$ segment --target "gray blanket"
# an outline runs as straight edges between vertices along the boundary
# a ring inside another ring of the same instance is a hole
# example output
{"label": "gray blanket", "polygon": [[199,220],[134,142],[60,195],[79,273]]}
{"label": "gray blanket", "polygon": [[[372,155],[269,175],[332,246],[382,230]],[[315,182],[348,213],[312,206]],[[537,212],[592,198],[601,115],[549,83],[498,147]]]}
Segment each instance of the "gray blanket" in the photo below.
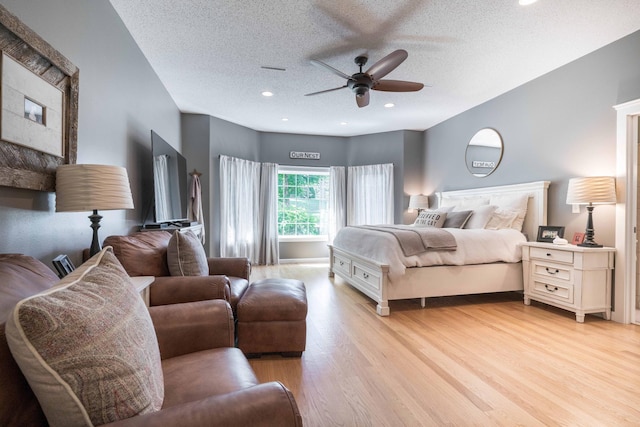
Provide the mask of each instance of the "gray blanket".
{"label": "gray blanket", "polygon": [[439,228],[431,227],[413,227],[389,225],[367,225],[363,226],[353,226],[377,232],[382,232],[392,234],[398,242],[405,256],[409,256],[416,255],[429,250],[457,250],[457,243],[454,236],[447,231]]}

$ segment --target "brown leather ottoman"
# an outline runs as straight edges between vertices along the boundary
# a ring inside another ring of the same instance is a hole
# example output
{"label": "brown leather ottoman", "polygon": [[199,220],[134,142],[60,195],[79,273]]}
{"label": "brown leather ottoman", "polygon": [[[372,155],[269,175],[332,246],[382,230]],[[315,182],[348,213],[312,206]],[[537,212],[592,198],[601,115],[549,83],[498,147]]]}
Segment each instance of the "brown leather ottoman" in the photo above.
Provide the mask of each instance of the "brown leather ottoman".
{"label": "brown leather ottoman", "polygon": [[305,284],[301,281],[292,279],[274,278],[256,281],[250,285],[237,305],[237,327],[238,337],[237,346],[248,356],[259,356],[264,353],[279,353],[287,357],[300,357],[306,346],[306,324],[307,304]]}

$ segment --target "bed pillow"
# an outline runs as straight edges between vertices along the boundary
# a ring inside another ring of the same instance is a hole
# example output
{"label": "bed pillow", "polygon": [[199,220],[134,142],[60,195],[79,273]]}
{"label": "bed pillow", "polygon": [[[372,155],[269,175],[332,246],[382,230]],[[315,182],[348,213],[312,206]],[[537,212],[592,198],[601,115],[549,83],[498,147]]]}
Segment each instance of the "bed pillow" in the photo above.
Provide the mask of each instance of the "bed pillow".
{"label": "bed pillow", "polygon": [[492,195],[489,203],[496,206],[503,211],[510,212],[516,212],[516,217],[510,227],[521,232],[527,211],[529,195]]}
{"label": "bed pillow", "polygon": [[485,205],[474,209],[471,216],[463,228],[468,229],[484,229],[491,218],[493,214],[498,207],[494,205]]}
{"label": "bed pillow", "polygon": [[450,212],[446,214],[446,220],[444,221],[443,228],[463,228],[469,219],[472,215],[473,211],[469,210],[463,211],[456,211]]}
{"label": "bed pillow", "polygon": [[205,276],[209,275],[209,270],[206,253],[202,244],[196,235],[192,231],[188,230],[184,232],[174,232],[167,246],[167,262],[171,276]]}
{"label": "bed pillow", "polygon": [[158,343],[148,309],[110,247],[106,247],[52,288],[18,302],[6,323],[7,341],[13,356],[37,397],[50,425],[99,425],[159,410],[164,400],[164,387]]}
{"label": "bed pillow", "polygon": [[485,227],[487,229],[492,230],[509,229],[514,228],[514,222],[519,218],[519,212],[515,210],[503,209],[497,208],[493,214]]}
{"label": "bed pillow", "polygon": [[429,227],[442,228],[447,217],[448,213],[432,210],[422,210],[416,219],[413,225],[420,227]]}

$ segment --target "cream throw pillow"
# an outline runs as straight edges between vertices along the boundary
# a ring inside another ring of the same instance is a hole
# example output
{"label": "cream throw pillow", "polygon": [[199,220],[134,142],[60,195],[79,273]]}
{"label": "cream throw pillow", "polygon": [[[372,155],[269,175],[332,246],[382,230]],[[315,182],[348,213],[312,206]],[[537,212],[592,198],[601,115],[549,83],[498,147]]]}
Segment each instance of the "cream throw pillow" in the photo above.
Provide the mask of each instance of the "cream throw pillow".
{"label": "cream throw pillow", "polygon": [[422,210],[414,222],[414,226],[425,227],[431,227],[442,228],[445,221],[447,217],[447,213],[431,210]]}
{"label": "cream throw pillow", "polygon": [[463,228],[467,229],[484,229],[491,218],[493,214],[496,210],[498,206],[490,205],[486,205],[484,206],[478,207],[473,210],[473,213]]}
{"label": "cream throw pillow", "polygon": [[202,243],[192,231],[188,230],[184,232],[174,232],[168,244],[167,251],[167,262],[171,276],[205,276],[209,275],[209,269],[206,254]]}
{"label": "cream throw pillow", "polygon": [[55,426],[84,426],[99,425],[159,410],[164,400],[164,387],[158,343],[148,310],[109,246],[66,277],[53,288],[23,300],[17,304],[6,324],[6,333],[11,352],[37,397],[50,425]]}
{"label": "cream throw pillow", "polygon": [[527,211],[528,205],[529,195],[491,195],[490,204],[498,207],[500,211],[511,213],[516,212],[516,217],[510,227],[521,232]]}

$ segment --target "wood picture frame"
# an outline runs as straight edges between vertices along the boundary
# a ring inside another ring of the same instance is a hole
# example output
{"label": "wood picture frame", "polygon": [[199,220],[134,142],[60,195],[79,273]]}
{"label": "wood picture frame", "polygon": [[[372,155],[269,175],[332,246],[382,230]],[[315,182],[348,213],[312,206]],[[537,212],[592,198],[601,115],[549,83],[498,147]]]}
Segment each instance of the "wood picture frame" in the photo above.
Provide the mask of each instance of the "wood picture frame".
{"label": "wood picture frame", "polygon": [[[60,121],[61,145],[59,150],[43,149],[36,144],[29,143],[29,135],[19,132],[17,138],[8,137],[0,139],[0,185],[11,187],[53,192],[55,188],[55,172],[59,165],[76,163],[77,151],[79,81],[79,71],[77,67],[0,4],[0,51],[33,74],[35,78],[40,79],[48,85],[62,92],[62,103]],[[38,89],[34,96],[29,86],[20,93],[25,97],[24,108],[26,108],[28,99],[46,108],[45,104],[38,100]],[[38,118],[21,117],[26,122],[37,122]],[[0,135],[9,135],[1,129]],[[0,128],[3,119],[0,115]]]}
{"label": "wood picture frame", "polygon": [[556,237],[563,238],[564,234],[565,226],[539,226],[538,231],[537,238],[536,242],[544,242],[553,243],[553,241]]}

